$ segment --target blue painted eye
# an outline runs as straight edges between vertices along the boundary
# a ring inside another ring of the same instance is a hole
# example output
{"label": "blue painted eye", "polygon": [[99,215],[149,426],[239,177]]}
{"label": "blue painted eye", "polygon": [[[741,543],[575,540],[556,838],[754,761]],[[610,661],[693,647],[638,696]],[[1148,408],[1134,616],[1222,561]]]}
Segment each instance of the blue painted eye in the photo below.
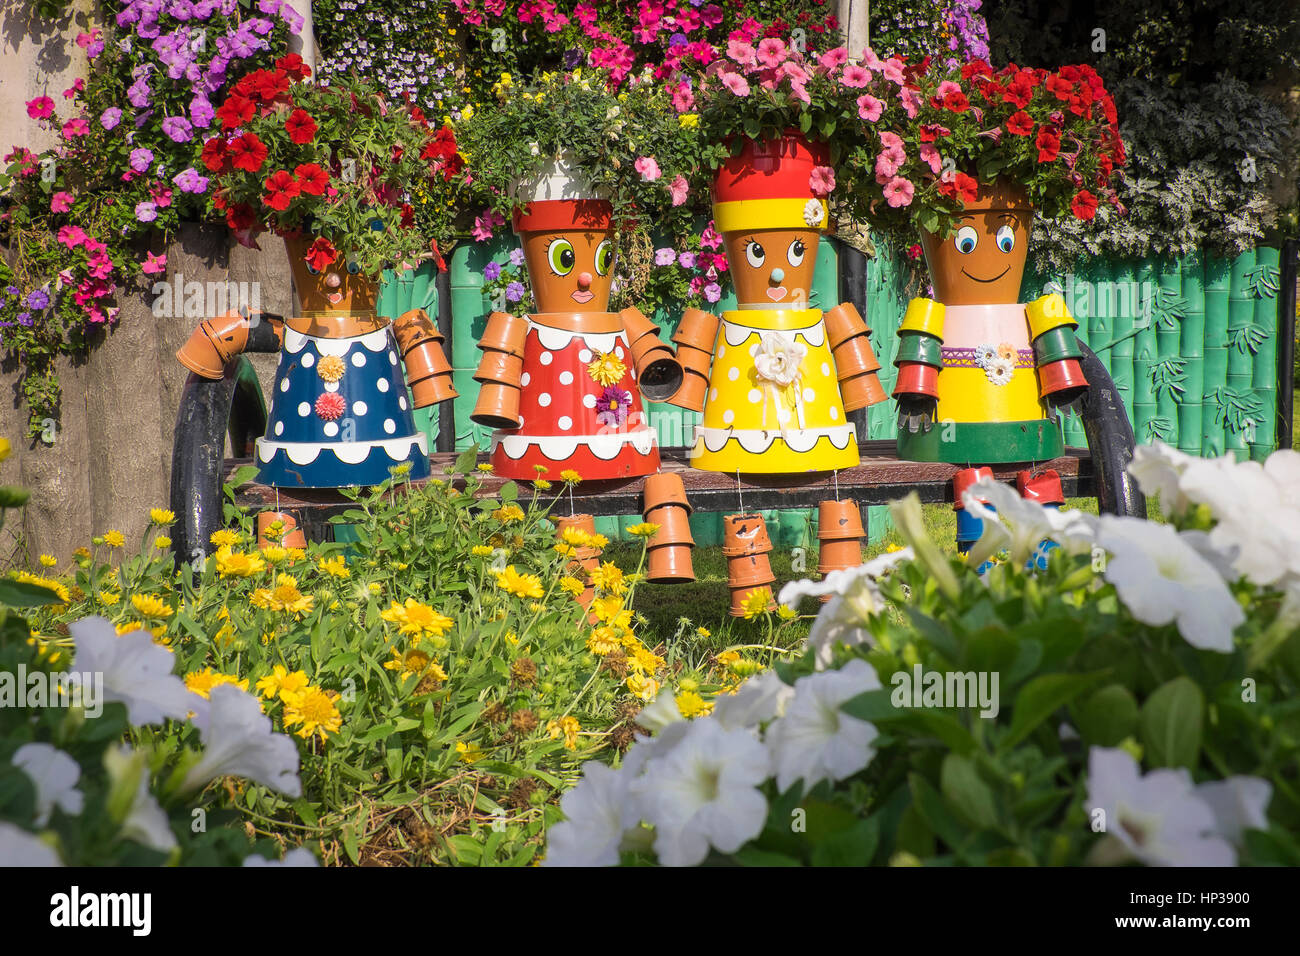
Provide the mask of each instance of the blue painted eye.
{"label": "blue painted eye", "polygon": [[360,267],[358,263],[354,261],[348,262],[346,267],[349,274],[355,275],[359,273]]}
{"label": "blue painted eye", "polygon": [[315,268],[309,263],[305,263],[307,271],[311,275],[319,275],[321,270]]}
{"label": "blue painted eye", "polygon": [[963,226],[958,231],[955,240],[955,245],[958,251],[963,254],[969,254],[973,252],[977,246],[978,242],[978,236],[976,230],[970,226]]}
{"label": "blue painted eye", "polygon": [[1014,231],[1010,225],[1003,225],[997,230],[996,237],[996,242],[999,249],[1005,253],[1009,253],[1014,249],[1015,243]]}

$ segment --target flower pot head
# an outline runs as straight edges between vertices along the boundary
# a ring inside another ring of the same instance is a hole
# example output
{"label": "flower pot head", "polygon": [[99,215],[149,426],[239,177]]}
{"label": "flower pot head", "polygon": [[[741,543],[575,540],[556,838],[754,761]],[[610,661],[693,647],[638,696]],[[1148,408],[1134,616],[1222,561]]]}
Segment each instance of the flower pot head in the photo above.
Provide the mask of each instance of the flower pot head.
{"label": "flower pot head", "polygon": [[322,313],[358,314],[374,312],[376,297],[376,283],[373,277],[362,273],[355,262],[346,262],[333,249],[332,244],[306,236],[285,240],[301,314]]}
{"label": "flower pot head", "polygon": [[795,132],[776,139],[760,142],[745,140],[740,153],[729,158],[718,171],[713,188],[715,227],[723,236],[740,308],[808,308],[820,233],[827,223],[827,203],[813,192],[814,170],[826,169],[828,152],[823,144],[812,144]]}
{"label": "flower pot head", "polygon": [[946,238],[923,231],[921,237],[937,300],[947,305],[1001,304],[1018,302],[1025,266],[1034,212],[1023,188],[999,179],[993,184],[981,184],[976,199],[965,204],[964,212],[957,220],[954,233]]}

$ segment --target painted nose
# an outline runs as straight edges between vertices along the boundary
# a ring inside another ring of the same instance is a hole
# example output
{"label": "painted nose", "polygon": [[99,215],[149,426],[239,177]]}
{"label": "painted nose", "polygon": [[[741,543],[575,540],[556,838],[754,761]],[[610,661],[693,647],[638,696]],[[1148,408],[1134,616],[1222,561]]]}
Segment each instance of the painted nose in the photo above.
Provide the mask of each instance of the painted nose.
{"label": "painted nose", "polygon": [[588,272],[584,272],[578,275],[577,280],[578,285],[581,290],[587,290],[593,281],[592,275]]}
{"label": "painted nose", "polygon": [[770,279],[771,282],[777,284],[781,283],[784,279],[784,270],[778,267],[771,270]]}
{"label": "painted nose", "polygon": [[341,284],[341,278],[337,272],[331,272],[326,275],[325,284],[328,288],[337,289]]}

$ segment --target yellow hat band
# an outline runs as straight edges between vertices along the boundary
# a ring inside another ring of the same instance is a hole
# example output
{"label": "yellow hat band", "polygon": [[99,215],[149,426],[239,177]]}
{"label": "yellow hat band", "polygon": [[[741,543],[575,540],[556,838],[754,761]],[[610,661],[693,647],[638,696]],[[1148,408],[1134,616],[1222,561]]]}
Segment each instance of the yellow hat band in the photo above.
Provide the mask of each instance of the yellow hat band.
{"label": "yellow hat band", "polygon": [[828,209],[825,201],[809,197],[805,199],[795,198],[778,198],[714,202],[714,227],[718,232],[741,231],[755,229],[823,229],[827,225]]}

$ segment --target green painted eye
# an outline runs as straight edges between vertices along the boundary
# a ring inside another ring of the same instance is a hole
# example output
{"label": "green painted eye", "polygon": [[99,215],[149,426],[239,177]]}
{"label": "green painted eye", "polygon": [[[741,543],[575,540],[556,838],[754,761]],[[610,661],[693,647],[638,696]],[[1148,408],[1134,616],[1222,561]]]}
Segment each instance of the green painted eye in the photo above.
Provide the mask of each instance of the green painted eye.
{"label": "green painted eye", "polygon": [[573,269],[576,259],[572,243],[565,239],[554,239],[549,244],[547,250],[547,261],[551,269],[556,275],[563,276],[569,274]]}
{"label": "green painted eye", "polygon": [[608,275],[611,269],[614,256],[614,247],[612,241],[607,239],[601,242],[596,251],[595,258],[595,265],[597,273],[602,276]]}

